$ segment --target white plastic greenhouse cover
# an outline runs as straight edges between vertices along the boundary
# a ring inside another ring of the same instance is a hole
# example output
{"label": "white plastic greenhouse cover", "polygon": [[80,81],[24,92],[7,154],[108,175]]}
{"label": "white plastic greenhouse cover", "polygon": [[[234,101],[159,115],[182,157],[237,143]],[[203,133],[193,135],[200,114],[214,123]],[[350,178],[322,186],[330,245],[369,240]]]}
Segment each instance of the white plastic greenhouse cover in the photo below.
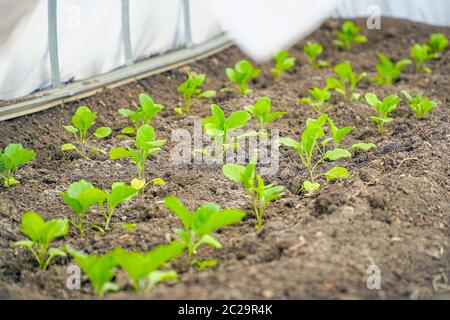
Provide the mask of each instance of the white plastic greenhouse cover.
{"label": "white plastic greenhouse cover", "polygon": [[[276,50],[289,46],[315,29],[328,16],[351,18],[367,15],[368,6],[377,5],[383,15],[398,17],[438,25],[450,25],[450,9],[449,0],[245,0],[129,0],[129,10],[131,45],[131,61],[137,61],[188,45],[196,45],[211,39],[226,31],[237,44],[255,60],[262,61],[271,57]],[[123,0],[58,0],[57,5],[57,32],[61,81],[82,80],[111,71],[125,65],[127,60],[123,42],[123,30],[121,20]],[[52,83],[50,64],[48,29],[48,0],[0,0],[0,99],[5,100],[25,96],[36,90],[50,87]],[[191,39],[187,39],[185,16],[186,2],[189,2]]]}

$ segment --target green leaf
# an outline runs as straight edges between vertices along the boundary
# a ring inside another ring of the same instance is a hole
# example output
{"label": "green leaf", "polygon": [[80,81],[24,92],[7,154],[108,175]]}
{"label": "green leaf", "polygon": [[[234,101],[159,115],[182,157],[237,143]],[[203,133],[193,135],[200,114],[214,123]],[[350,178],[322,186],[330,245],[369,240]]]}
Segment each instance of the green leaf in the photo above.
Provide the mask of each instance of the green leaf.
{"label": "green leaf", "polygon": [[379,104],[381,103],[375,94],[371,93],[367,93],[365,96],[365,99],[368,104],[375,107]]}
{"label": "green leaf", "polygon": [[360,149],[366,151],[376,147],[376,145],[372,143],[356,143],[358,144],[354,144],[351,148],[356,149]]}
{"label": "green leaf", "polygon": [[164,179],[160,178],[154,178],[156,179],[152,179],[151,182],[155,185],[162,186],[166,185],[166,183]]}
{"label": "green leaf", "polygon": [[183,225],[186,230],[190,228],[191,227],[192,219],[192,215],[186,207],[181,203],[179,199],[173,196],[169,196],[171,197],[165,197],[164,200],[166,207],[176,214],[183,224]]}
{"label": "green leaf", "polygon": [[240,183],[242,178],[242,176],[245,170],[245,167],[239,164],[227,163],[222,167],[222,171],[224,175],[232,181]]}
{"label": "green leaf", "polygon": [[199,269],[199,270],[203,270],[207,268],[214,267],[217,265],[217,260],[213,259],[207,259],[205,260],[195,260],[194,262]]}
{"label": "green leaf", "polygon": [[111,160],[115,160],[128,157],[130,156],[130,152],[126,149],[123,147],[116,147],[118,148],[111,149],[110,152],[110,158]]}
{"label": "green leaf", "polygon": [[1,156],[3,163],[7,170],[14,170],[20,166],[26,164],[35,158],[36,154],[33,150],[24,149],[21,144],[9,144],[5,149]]}
{"label": "green leaf", "polygon": [[332,181],[340,178],[344,179],[349,177],[350,176],[348,170],[342,167],[334,167],[324,174],[327,180],[327,182],[331,182]]}
{"label": "green leaf", "polygon": [[63,126],[65,130],[69,132],[74,134],[78,133],[78,129],[77,129],[74,127],[70,125],[66,126]]}
{"label": "green leaf", "polygon": [[74,145],[69,143],[70,144],[65,144],[61,147],[61,151],[67,151],[74,150],[77,148]]}
{"label": "green leaf", "polygon": [[92,126],[97,117],[96,114],[91,111],[88,107],[84,106],[80,106],[76,111],[73,117],[72,118],[72,122],[75,127],[79,130],[80,134],[85,135],[86,133]]}
{"label": "green leaf", "polygon": [[238,112],[234,112],[225,120],[224,127],[224,128],[229,129],[236,129],[244,127],[245,125],[251,117],[248,112],[244,111],[236,111]]}
{"label": "green leaf", "polygon": [[137,225],[133,223],[125,223],[124,225],[123,223],[123,228],[128,231],[134,231],[136,229]]}
{"label": "green leaf", "polygon": [[201,236],[212,232],[219,228],[233,224],[238,222],[242,220],[246,215],[243,211],[234,209],[224,209],[222,210],[216,211],[210,214],[209,217],[205,223],[200,225],[194,229],[197,235]]}
{"label": "green leaf", "polygon": [[302,186],[304,190],[308,193],[312,193],[316,191],[320,188],[320,184],[318,183],[313,183],[307,180],[307,181],[304,182]]}
{"label": "green leaf", "polygon": [[206,98],[210,98],[215,97],[216,93],[216,91],[212,90],[206,90],[208,91],[204,91],[200,94],[198,96],[199,99]]}
{"label": "green leaf", "polygon": [[74,250],[67,246],[67,252],[71,255],[81,268],[87,275],[94,289],[95,294],[100,297],[102,297],[106,291],[115,291],[119,289],[118,285],[111,282],[117,271],[115,267],[117,265],[116,258],[112,253],[108,253],[102,256],[98,256],[93,254],[89,255],[79,251]]}
{"label": "green leaf", "polygon": [[33,247],[35,242],[31,240],[19,240],[21,241],[17,241],[10,244],[11,246],[22,247],[31,250],[33,250]]}
{"label": "green leaf", "polygon": [[146,184],[146,180],[144,179],[138,179],[136,178],[131,181],[131,187],[135,189],[136,190],[140,190],[144,188]]}
{"label": "green leaf", "polygon": [[41,233],[45,226],[45,221],[38,213],[31,211],[25,213],[22,217],[22,226],[20,231],[28,237],[33,241],[38,243],[41,237]]}
{"label": "green leaf", "polygon": [[336,148],[338,149],[331,150],[326,152],[325,157],[327,159],[334,161],[338,160],[342,158],[346,158],[351,157],[351,153],[346,149],[342,149]]}
{"label": "green leaf", "polygon": [[220,242],[210,235],[208,234],[204,234],[197,243],[196,247],[198,247],[203,244],[205,244],[218,249],[222,248],[222,246]]}
{"label": "green leaf", "polygon": [[131,186],[128,186],[124,184],[117,184],[113,185],[111,193],[108,197],[108,208],[110,211],[115,209],[121,203],[130,199],[134,196],[135,196],[138,190],[137,190]]}
{"label": "green leaf", "polygon": [[95,130],[94,135],[98,138],[104,138],[110,135],[112,132],[111,128],[107,127],[100,127]]}

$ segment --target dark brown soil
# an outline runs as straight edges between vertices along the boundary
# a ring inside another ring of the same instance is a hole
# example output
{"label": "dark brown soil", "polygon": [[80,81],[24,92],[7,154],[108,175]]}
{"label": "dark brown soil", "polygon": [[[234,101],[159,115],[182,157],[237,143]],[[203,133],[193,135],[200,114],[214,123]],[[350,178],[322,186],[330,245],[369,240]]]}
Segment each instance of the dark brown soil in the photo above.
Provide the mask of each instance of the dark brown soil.
{"label": "dark brown soil", "polygon": [[[312,298],[338,299],[353,298],[386,299],[449,298],[450,286],[445,279],[450,276],[450,169],[449,125],[450,85],[450,51],[428,65],[434,70],[432,75],[415,75],[413,65],[407,68],[395,86],[375,85],[365,79],[361,86],[361,92],[371,91],[383,96],[406,89],[413,92],[424,91],[427,96],[440,102],[440,107],[426,119],[418,120],[404,102],[394,114],[395,122],[388,126],[389,135],[380,136],[368,118],[373,112],[364,102],[344,103],[340,97],[334,97],[335,106],[330,115],[338,126],[353,125],[354,130],[347,142],[362,141],[376,143],[377,148],[339,163],[351,171],[351,179],[326,185],[314,196],[297,196],[293,192],[306,175],[297,156],[292,150],[282,149],[279,173],[267,180],[287,187],[287,194],[268,208],[263,231],[257,233],[254,228],[255,222],[243,190],[225,178],[218,167],[194,165],[174,166],[170,160],[171,130],[178,128],[192,129],[193,121],[210,114],[209,101],[197,102],[189,116],[181,117],[171,109],[181,102],[175,87],[185,79],[186,69],[207,74],[206,89],[229,86],[223,70],[245,56],[234,47],[212,57],[191,65],[117,88],[105,90],[93,97],[36,114],[0,123],[0,146],[15,142],[37,151],[37,159],[16,173],[22,184],[10,189],[0,188],[0,298],[64,298],[89,299],[94,297],[90,284],[84,280],[81,290],[67,290],[66,285],[68,260],[58,259],[44,272],[37,269],[30,254],[20,249],[10,247],[8,243],[24,238],[18,230],[22,212],[35,209],[48,219],[72,214],[58,194],[72,182],[83,178],[107,189],[115,181],[129,181],[136,169],[127,161],[111,161],[102,156],[90,161],[73,156],[63,156],[59,149],[69,138],[61,126],[68,123],[77,106],[84,103],[98,113],[98,125],[110,125],[116,134],[100,144],[106,150],[124,142],[115,136],[128,122],[116,113],[119,108],[136,104],[139,92],[147,92],[158,102],[168,107],[153,122],[159,136],[169,141],[163,151],[148,161],[146,171],[147,178],[163,177],[168,185],[148,188],[144,194],[119,208],[113,222],[113,231],[103,234],[88,233],[82,238],[73,232],[65,240],[74,247],[92,253],[102,253],[117,246],[144,251],[174,238],[174,229],[180,226],[176,218],[162,203],[163,196],[176,195],[192,209],[207,201],[248,211],[248,217],[244,222],[222,230],[217,236],[225,247],[220,250],[201,249],[199,258],[216,258],[220,262],[217,268],[200,271],[180,259],[172,266],[180,272],[180,281],[161,284],[149,295],[137,296],[127,285],[120,293],[108,294],[108,298],[188,299],[262,299],[266,298],[285,299]],[[384,19],[382,30],[364,31],[369,39],[369,43],[354,46],[349,52],[340,52],[332,44],[332,31],[341,21],[328,21],[317,31],[292,49],[291,53],[300,63],[277,83],[272,82],[269,64],[263,66],[263,76],[253,82],[254,92],[246,97],[224,92],[214,99],[227,113],[241,108],[263,95],[271,96],[274,109],[290,113],[274,123],[284,136],[298,137],[308,117],[315,116],[312,111],[295,103],[296,99],[307,94],[307,90],[315,85],[322,86],[331,69],[316,70],[307,65],[301,46],[311,38],[326,45],[325,58],[334,64],[348,58],[358,73],[368,71],[373,77],[377,61],[375,52],[383,52],[395,59],[406,57],[413,42],[426,42],[430,32],[443,32],[450,38],[450,30],[397,20]],[[367,268],[373,264],[380,266],[382,290],[367,290]],[[123,222],[138,224],[135,232],[124,231]],[[90,221],[101,221],[100,213],[89,216]],[[120,273],[117,281],[125,283]]]}

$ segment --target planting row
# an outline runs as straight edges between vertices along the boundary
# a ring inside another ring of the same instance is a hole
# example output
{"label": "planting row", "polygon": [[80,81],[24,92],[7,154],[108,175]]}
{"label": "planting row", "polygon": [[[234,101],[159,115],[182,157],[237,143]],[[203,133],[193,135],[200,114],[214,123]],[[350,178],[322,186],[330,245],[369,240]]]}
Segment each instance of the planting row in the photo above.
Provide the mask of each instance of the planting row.
{"label": "planting row", "polygon": [[[164,184],[165,180],[158,178],[148,181],[144,174],[148,158],[158,153],[167,141],[158,139],[155,131],[151,124],[155,116],[163,110],[163,106],[154,102],[150,95],[140,94],[140,107],[133,109],[120,109],[119,114],[130,119],[131,125],[121,130],[121,135],[134,140],[133,146],[118,146],[106,151],[96,146],[95,140],[106,138],[113,133],[109,127],[94,128],[97,115],[85,106],[80,106],[64,129],[71,134],[72,140],[61,147],[62,152],[75,152],[87,159],[97,152],[109,155],[111,160],[128,159],[137,167],[135,177],[129,183],[115,182],[109,190],[103,190],[84,180],[73,182],[59,195],[74,213],[65,219],[55,219],[46,221],[36,212],[26,212],[22,217],[21,232],[28,237],[11,245],[29,249],[41,269],[46,269],[55,257],[70,255],[88,276],[96,294],[100,296],[107,291],[120,289],[113,281],[119,267],[128,274],[132,287],[138,291],[149,291],[157,282],[177,278],[176,271],[164,269],[164,265],[186,252],[188,262],[195,265],[200,269],[216,265],[217,261],[212,259],[198,260],[195,256],[198,248],[203,245],[221,249],[221,243],[213,237],[214,230],[240,222],[247,214],[239,209],[222,209],[218,205],[206,203],[191,213],[176,197],[165,197],[164,202],[168,209],[178,216],[183,227],[176,232],[177,240],[157,247],[145,253],[117,248],[100,256],[93,254],[89,255],[65,245],[58,248],[49,246],[54,239],[68,235],[70,227],[80,236],[89,231],[106,232],[111,231],[111,220],[117,208],[123,203],[142,194],[148,184]],[[298,188],[298,193],[312,193],[317,191],[323,183],[347,178],[351,175],[345,167],[335,166],[328,170],[321,169],[324,163],[352,157],[354,150],[367,151],[376,146],[372,143],[360,142],[347,146],[344,139],[354,130],[352,126],[337,127],[329,114],[332,108],[329,102],[333,91],[347,100],[358,100],[364,97],[365,102],[374,109],[374,115],[368,119],[374,122],[380,134],[386,134],[385,125],[393,121],[391,114],[400,104],[402,100],[397,92],[381,99],[371,92],[363,94],[357,92],[359,83],[366,77],[368,73],[355,74],[349,61],[345,61],[334,66],[333,70],[336,76],[326,79],[324,89],[311,88],[309,97],[298,99],[298,103],[311,107],[318,117],[308,119],[299,139],[279,138],[278,143],[295,150],[304,166],[307,178]],[[226,116],[222,108],[216,104],[211,105],[211,115],[202,119],[203,131],[214,140],[216,153],[222,158],[228,148],[236,149],[249,137],[269,138],[271,123],[288,113],[279,111],[272,112],[271,97],[260,97],[253,105],[249,105]],[[256,230],[263,228],[264,214],[270,203],[284,195],[284,187],[267,183],[257,170],[258,154],[250,158],[247,166],[228,162],[222,168],[223,175],[232,181],[241,185],[248,197],[257,220]],[[27,150],[20,144],[9,144],[0,154],[0,183],[8,188],[20,183],[15,177],[16,170],[35,158],[36,154],[33,150]],[[216,91],[202,89],[206,75],[187,74],[188,79],[177,88],[183,97],[184,106],[175,108],[175,112],[182,114],[189,113],[196,100],[215,97]],[[432,72],[425,64],[427,60],[437,58],[448,46],[448,41],[443,34],[433,34],[426,45],[415,44],[411,50],[411,56],[415,63],[417,72]],[[245,95],[252,91],[247,85],[262,72],[246,60],[241,60],[232,68],[227,68],[225,72],[229,80],[237,85],[240,94]],[[394,63],[385,54],[378,54],[380,64],[376,66],[377,76],[371,80],[381,84],[392,84],[399,78],[402,69],[413,61],[404,59]],[[334,43],[344,50],[350,49],[354,43],[367,41],[355,24],[349,21],[342,25],[342,30],[335,32],[338,38]],[[417,116],[423,117],[439,104],[419,93],[414,95],[403,90],[403,95]],[[275,57],[272,72],[276,81],[284,72],[292,68],[297,61],[286,51],[281,51]],[[317,68],[330,67],[329,63],[319,58],[323,51],[321,44],[309,42],[304,48],[309,64]],[[231,131],[247,127],[252,118],[256,121],[257,130],[248,130],[245,134],[229,139]],[[94,213],[96,207],[101,214],[97,223],[86,225],[85,217]],[[207,149],[197,149],[207,157],[213,157]],[[221,91],[233,91],[229,87]],[[131,229],[136,226],[126,225]]]}

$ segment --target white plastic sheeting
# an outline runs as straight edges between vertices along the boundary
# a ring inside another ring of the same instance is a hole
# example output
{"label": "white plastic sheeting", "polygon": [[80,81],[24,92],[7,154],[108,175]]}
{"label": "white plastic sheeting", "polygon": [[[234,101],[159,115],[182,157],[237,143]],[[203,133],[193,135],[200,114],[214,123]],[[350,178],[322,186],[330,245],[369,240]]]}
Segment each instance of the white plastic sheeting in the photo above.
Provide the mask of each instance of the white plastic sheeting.
{"label": "white plastic sheeting", "polygon": [[271,58],[277,49],[288,47],[297,40],[307,35],[312,31],[326,18],[330,16],[342,18],[351,18],[368,16],[373,13],[374,6],[378,7],[379,11],[382,15],[407,19],[432,24],[446,26],[450,26],[450,0],[275,0],[215,0],[207,2],[219,19],[220,23],[238,45],[249,55],[256,60],[263,61]]}
{"label": "white plastic sheeting", "polygon": [[[276,50],[287,47],[312,31],[328,16],[345,17],[365,16],[370,5],[379,5],[382,14],[440,25],[450,25],[450,0],[444,0],[263,0],[190,0],[190,12],[192,43],[199,44],[227,31],[240,47],[253,58],[260,61],[270,58]],[[63,82],[88,79],[94,76],[105,73],[124,65],[125,61],[121,17],[121,0],[57,0],[57,6],[60,73]],[[51,86],[51,77],[49,56],[47,14],[47,0],[0,0],[0,99],[10,99],[27,95],[34,91]],[[132,56],[134,61],[182,47],[186,44],[183,0],[129,0]]]}
{"label": "white plastic sheeting", "polygon": [[[59,61],[62,82],[87,79],[108,72],[125,64],[121,17],[121,0],[57,0]],[[48,87],[52,84],[51,78],[48,43],[47,20],[47,0],[0,0],[0,99],[9,99],[24,96],[38,89]],[[130,20],[132,55],[134,61],[182,47],[186,43],[183,4],[183,0],[130,0]],[[192,38],[193,44],[201,43],[218,35],[222,31],[211,15],[211,11],[204,7],[201,0],[191,0]]]}

